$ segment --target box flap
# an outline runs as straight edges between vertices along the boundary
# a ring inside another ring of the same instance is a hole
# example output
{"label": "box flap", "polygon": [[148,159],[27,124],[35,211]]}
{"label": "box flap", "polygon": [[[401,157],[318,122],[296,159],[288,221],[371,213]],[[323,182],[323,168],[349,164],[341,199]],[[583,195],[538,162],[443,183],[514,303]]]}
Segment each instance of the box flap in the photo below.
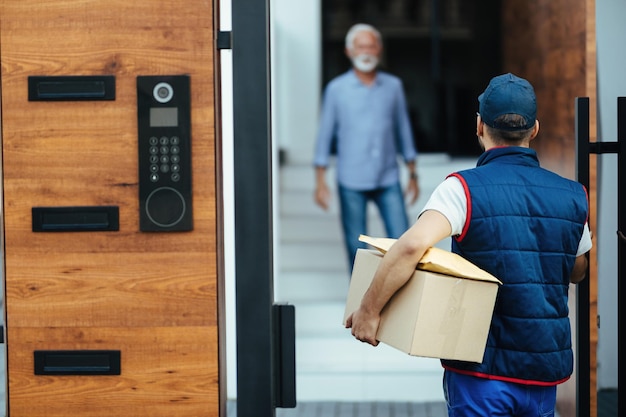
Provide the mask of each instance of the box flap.
{"label": "box flap", "polygon": [[[458,277],[491,282],[502,283],[497,278],[473,264],[457,254],[434,247],[430,247],[425,253],[418,264],[417,269]],[[384,254],[388,251],[397,239],[387,238],[376,238],[364,235],[360,235],[359,240],[372,246]]]}

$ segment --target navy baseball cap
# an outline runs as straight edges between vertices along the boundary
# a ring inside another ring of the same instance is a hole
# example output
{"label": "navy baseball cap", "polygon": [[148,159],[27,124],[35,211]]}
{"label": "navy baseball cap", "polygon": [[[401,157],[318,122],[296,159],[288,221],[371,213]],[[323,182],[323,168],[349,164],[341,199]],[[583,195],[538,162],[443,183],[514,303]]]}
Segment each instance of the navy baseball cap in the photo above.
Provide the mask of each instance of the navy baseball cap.
{"label": "navy baseball cap", "polygon": [[[536,97],[532,85],[526,80],[509,73],[493,77],[483,93],[478,97],[479,105],[479,113],[483,122],[493,128],[512,131],[517,130],[526,130],[531,128],[535,125],[536,115]],[[526,119],[527,123],[525,126],[514,127],[506,126],[498,126],[494,120],[505,114],[514,114],[522,116]]]}

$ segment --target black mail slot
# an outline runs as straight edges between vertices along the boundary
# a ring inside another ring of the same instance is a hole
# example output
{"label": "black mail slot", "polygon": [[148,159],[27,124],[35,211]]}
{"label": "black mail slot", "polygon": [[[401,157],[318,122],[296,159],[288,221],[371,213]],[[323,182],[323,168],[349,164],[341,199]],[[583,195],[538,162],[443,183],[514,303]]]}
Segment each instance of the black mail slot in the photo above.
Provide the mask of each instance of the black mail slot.
{"label": "black mail slot", "polygon": [[115,206],[73,206],[69,207],[32,207],[32,228],[33,232],[77,231],[119,231],[119,207]]}
{"label": "black mail slot", "polygon": [[34,351],[34,375],[121,375],[121,351],[117,350],[47,350],[45,351]]}
{"label": "black mail slot", "polygon": [[115,76],[105,75],[107,76],[28,76],[28,93],[29,101],[72,101],[95,100],[115,100]]}

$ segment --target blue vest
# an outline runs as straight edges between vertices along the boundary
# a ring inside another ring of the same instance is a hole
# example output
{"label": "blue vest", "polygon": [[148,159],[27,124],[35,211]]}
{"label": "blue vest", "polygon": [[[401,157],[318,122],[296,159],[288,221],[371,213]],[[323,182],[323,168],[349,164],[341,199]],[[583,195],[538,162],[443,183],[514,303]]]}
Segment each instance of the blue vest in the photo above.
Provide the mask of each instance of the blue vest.
{"label": "blue vest", "polygon": [[534,150],[521,147],[502,147],[492,149],[482,154],[475,168],[452,174],[460,179],[465,189],[468,201],[468,213],[463,233],[453,239],[452,250],[501,280],[504,284],[499,288],[485,353],[482,363],[442,360],[443,366],[448,369],[482,377],[536,385],[555,385],[568,379],[573,370],[573,358],[570,323],[568,316],[568,288],[577,250],[588,215],[587,195],[583,186],[540,167]]}

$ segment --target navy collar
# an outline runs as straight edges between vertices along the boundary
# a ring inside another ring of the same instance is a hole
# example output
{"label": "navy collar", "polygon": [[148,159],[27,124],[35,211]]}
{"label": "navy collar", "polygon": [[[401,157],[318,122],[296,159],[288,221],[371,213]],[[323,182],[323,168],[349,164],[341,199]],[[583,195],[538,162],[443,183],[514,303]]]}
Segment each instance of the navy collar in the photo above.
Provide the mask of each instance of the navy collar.
{"label": "navy collar", "polygon": [[481,166],[493,162],[514,164],[539,167],[539,162],[536,151],[530,148],[513,146],[507,146],[505,147],[494,147],[484,152],[479,158],[476,166]]}

